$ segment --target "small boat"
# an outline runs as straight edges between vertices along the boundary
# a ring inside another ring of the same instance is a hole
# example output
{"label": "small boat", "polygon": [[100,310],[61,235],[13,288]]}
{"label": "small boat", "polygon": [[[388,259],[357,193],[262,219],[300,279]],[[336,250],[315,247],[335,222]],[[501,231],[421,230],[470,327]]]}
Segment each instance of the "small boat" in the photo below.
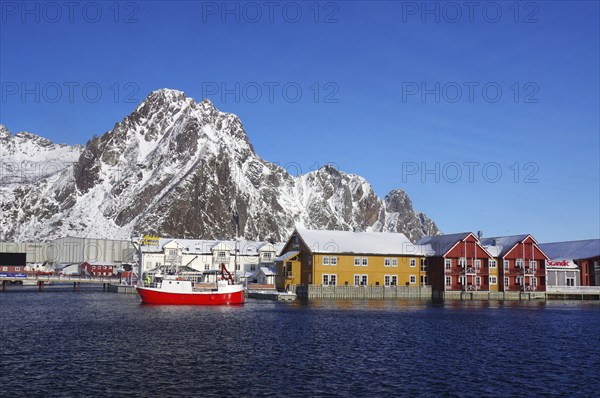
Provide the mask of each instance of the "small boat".
{"label": "small boat", "polygon": [[196,288],[191,280],[184,280],[181,276],[175,275],[165,275],[160,282],[150,283],[146,286],[138,286],[136,289],[143,303],[148,304],[185,305],[220,305],[243,304],[245,300],[245,293],[243,285],[239,284],[235,284],[231,275],[222,263],[221,278],[217,282],[215,287],[209,288]]}

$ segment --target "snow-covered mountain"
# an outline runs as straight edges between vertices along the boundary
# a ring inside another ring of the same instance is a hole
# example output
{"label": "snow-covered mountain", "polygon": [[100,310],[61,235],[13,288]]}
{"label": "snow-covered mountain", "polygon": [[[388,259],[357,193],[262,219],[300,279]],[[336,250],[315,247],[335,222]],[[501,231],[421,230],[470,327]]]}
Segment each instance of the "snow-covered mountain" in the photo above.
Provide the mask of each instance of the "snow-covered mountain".
{"label": "snow-covered mountain", "polygon": [[266,239],[285,240],[294,227],[350,230],[403,232],[413,241],[439,232],[434,223],[424,215],[413,210],[411,201],[402,190],[393,190],[383,201],[374,192],[370,184],[362,177],[345,173],[328,166],[298,177],[291,176],[285,169],[261,159],[255,152],[237,115],[219,112],[209,100],[196,102],[179,91],[163,89],[152,93],[128,116],[101,137],[94,136],[85,147],[58,145],[29,133],[11,134],[0,125],[0,150],[2,169],[0,180],[1,213],[0,236],[3,240],[49,240],[63,235],[120,238],[146,233],[177,237],[232,238],[239,227],[239,234],[248,239]]}

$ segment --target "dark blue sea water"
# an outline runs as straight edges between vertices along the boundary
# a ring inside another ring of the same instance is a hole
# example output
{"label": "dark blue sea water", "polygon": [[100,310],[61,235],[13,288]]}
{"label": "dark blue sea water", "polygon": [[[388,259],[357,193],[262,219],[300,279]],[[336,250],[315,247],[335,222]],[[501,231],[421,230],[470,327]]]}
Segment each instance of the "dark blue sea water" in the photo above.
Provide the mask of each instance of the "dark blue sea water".
{"label": "dark blue sea water", "polygon": [[136,396],[224,396],[381,397],[385,396],[428,397],[597,397],[600,390],[600,304],[580,302],[453,302],[439,303],[420,301],[330,301],[282,303],[249,299],[245,305],[232,307],[181,307],[141,305],[137,296],[102,292],[88,287],[77,294],[67,288],[51,287],[40,293],[32,288],[10,287],[10,292],[0,293],[0,396]]}

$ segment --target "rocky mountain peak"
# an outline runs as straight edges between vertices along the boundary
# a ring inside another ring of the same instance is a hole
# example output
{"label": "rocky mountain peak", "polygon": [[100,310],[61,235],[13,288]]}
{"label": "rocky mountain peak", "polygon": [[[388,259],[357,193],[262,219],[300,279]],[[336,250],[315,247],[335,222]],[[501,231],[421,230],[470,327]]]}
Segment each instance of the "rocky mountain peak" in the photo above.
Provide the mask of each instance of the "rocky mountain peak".
{"label": "rocky mountain peak", "polygon": [[[78,156],[72,168],[53,172],[52,177],[10,186],[0,186],[5,217],[0,222],[0,234],[14,240],[47,240],[63,235],[119,238],[126,239],[135,234],[156,233],[165,236],[191,236],[201,238],[233,238],[237,231],[246,239],[266,239],[285,240],[296,226],[329,229],[403,232],[411,239],[416,240],[427,234],[437,233],[437,227],[425,216],[414,211],[407,195],[401,190],[391,191],[384,200],[378,197],[367,180],[360,176],[343,172],[330,165],[294,178],[287,171],[264,160],[255,153],[240,119],[235,115],[219,111],[207,98],[197,103],[178,90],[161,89],[150,93],[142,103],[111,130],[100,136],[94,136],[87,144],[85,150],[71,148],[70,156]],[[34,158],[41,152],[32,151],[30,144],[19,143],[9,152],[28,154]],[[5,128],[0,130],[0,137],[11,136]],[[46,152],[40,159],[48,158]]]}

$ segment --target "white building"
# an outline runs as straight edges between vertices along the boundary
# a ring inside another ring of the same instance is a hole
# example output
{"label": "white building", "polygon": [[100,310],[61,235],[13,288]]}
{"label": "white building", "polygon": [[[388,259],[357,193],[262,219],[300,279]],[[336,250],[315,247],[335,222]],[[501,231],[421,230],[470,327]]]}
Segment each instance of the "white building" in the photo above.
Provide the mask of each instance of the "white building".
{"label": "white building", "polygon": [[143,272],[151,271],[159,267],[187,267],[199,272],[204,272],[208,275],[221,270],[221,264],[225,265],[227,269],[238,280],[252,280],[261,266],[272,266],[281,246],[265,242],[258,242],[241,240],[235,241],[229,241],[159,238],[142,244],[141,249]]}

